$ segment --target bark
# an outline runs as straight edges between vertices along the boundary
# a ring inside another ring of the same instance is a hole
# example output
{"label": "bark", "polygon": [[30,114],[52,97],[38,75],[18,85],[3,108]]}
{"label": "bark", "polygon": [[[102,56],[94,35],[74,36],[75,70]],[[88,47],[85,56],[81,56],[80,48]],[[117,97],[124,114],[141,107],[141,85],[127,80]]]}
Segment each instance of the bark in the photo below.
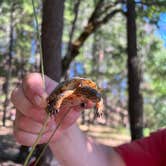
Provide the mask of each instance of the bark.
{"label": "bark", "polygon": [[43,56],[44,64],[45,74],[52,78],[53,80],[58,81],[60,80],[61,76],[61,49],[62,39],[63,21],[64,1],[65,0],[44,0],[43,5],[43,13],[42,32],[42,44]]}
{"label": "bark", "polygon": [[128,91],[129,95],[128,102],[128,106],[130,122],[130,127],[132,140],[138,139],[142,137],[143,135],[143,100],[142,95],[140,91],[141,75],[141,69],[140,71],[141,66],[139,62],[139,59],[137,53],[137,45],[136,26],[136,17],[135,4],[134,0],[127,0],[127,38],[128,46],[127,50],[128,54]]}
{"label": "bark", "polygon": [[6,120],[7,107],[9,102],[9,90],[11,77],[12,71],[12,56],[13,50],[14,38],[13,34],[14,30],[14,15],[13,17],[14,10],[14,6],[15,6],[14,2],[11,3],[10,16],[10,25],[9,40],[10,38],[9,43],[9,49],[7,62],[6,66],[7,64],[7,72],[6,81],[4,85],[5,99],[3,107],[4,107],[3,112],[3,117],[2,122],[3,120],[3,126],[5,126]]}
{"label": "bark", "polygon": [[[44,0],[43,3],[43,12],[42,31],[42,49],[43,55],[44,69],[44,73],[51,78],[56,81],[59,82],[61,77],[61,50],[62,40],[63,22],[64,2],[64,0]],[[39,165],[47,166],[52,165],[49,163],[54,163],[53,158],[54,158],[52,153],[48,147],[45,153],[45,154],[41,159],[39,163]],[[37,153],[40,153],[41,149],[43,149],[42,145],[40,145],[37,150]]]}
{"label": "bark", "polygon": [[[65,56],[62,61],[62,76],[63,76],[68,68],[69,68],[70,64],[79,53],[79,49],[80,49],[91,34],[92,34],[104,24],[105,24],[116,14],[120,12],[122,12],[122,10],[120,9],[116,9],[112,11],[108,14],[101,20],[95,20],[96,18],[91,16],[86,27],[85,27],[83,31],[80,35],[71,45],[71,49],[70,52],[71,50],[70,56]],[[93,12],[96,13],[96,11]],[[92,14],[93,16],[93,13]]]}

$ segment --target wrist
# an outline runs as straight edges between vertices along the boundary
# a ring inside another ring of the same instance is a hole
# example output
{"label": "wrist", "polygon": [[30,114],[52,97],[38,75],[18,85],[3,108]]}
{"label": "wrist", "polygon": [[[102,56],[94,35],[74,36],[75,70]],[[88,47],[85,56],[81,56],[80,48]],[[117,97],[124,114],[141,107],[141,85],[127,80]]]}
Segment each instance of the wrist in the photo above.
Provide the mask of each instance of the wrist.
{"label": "wrist", "polygon": [[69,141],[73,136],[76,131],[77,133],[77,130],[79,130],[76,124],[73,125],[68,128],[64,130],[57,130],[57,131],[54,136],[55,137],[51,140],[53,141],[50,141],[49,146],[52,147],[52,146],[56,146],[56,144],[61,145],[62,145]]}

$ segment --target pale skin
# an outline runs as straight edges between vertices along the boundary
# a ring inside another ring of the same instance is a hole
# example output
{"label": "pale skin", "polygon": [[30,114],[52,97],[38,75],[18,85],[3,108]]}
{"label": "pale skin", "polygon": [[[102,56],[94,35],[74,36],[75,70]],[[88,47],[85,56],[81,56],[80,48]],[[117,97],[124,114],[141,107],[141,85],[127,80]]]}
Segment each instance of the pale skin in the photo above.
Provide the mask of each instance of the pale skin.
{"label": "pale skin", "polygon": [[[49,144],[49,146],[59,162],[62,166],[71,166],[75,165],[84,166],[123,166],[125,165],[118,153],[113,150],[113,148],[105,146],[96,142],[92,139],[88,137],[77,127],[75,123],[80,114],[82,109],[79,104],[69,108],[63,107],[60,111],[55,117],[50,118],[50,119],[43,135],[39,144],[47,142],[54,129],[66,111],[70,111],[62,123],[60,129],[56,133]],[[28,146],[32,146],[39,132],[46,117],[46,114],[44,109],[46,105],[45,99],[57,85],[57,83],[45,76],[46,84],[44,91],[43,82],[40,73],[31,73],[26,76],[23,80],[21,85],[12,92],[11,99],[13,103],[17,110],[16,115],[16,119],[14,123],[14,134],[16,139],[20,144]],[[85,105],[88,108],[93,106],[93,103],[89,102]]]}

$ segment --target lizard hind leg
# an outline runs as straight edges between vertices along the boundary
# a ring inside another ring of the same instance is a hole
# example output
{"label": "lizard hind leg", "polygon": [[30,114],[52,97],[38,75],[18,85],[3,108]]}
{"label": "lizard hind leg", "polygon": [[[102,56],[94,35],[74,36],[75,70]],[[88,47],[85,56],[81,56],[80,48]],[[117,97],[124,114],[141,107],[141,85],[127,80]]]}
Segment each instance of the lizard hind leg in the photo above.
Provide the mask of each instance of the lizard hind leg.
{"label": "lizard hind leg", "polygon": [[103,100],[101,99],[97,104],[96,102],[95,111],[95,116],[100,117],[104,116],[103,115],[103,111],[104,105],[103,104]]}
{"label": "lizard hind leg", "polygon": [[102,117],[103,116],[103,112],[100,110],[96,108],[95,109],[95,117]]}

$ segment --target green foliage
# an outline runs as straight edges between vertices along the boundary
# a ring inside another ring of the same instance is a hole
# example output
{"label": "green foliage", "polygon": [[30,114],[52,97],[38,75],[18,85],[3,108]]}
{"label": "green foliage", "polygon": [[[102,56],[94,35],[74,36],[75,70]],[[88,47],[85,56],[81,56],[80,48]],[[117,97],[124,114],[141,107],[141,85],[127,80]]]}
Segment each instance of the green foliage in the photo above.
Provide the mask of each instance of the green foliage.
{"label": "green foliage", "polygon": [[[166,68],[165,64],[166,58],[166,50],[163,45],[163,43],[156,38],[154,38],[153,42],[151,42],[148,52],[147,56],[145,58],[145,65],[146,63],[144,77],[145,75],[145,81],[148,85],[148,89],[144,91],[145,109],[145,117],[147,125],[149,128],[154,129],[160,128],[166,126],[166,120],[165,122],[166,114],[165,115],[166,107],[166,85],[165,81],[166,75]],[[149,38],[151,38],[150,35]]]}
{"label": "green foliage", "polygon": [[[83,63],[85,70],[85,76],[87,76],[98,82],[102,87],[103,83],[107,83],[107,87],[105,93],[111,105],[117,106],[122,102],[125,109],[127,106],[127,86],[126,73],[127,75],[126,64],[127,57],[126,54],[126,22],[125,17],[119,14],[112,19],[109,23],[103,26],[89,38],[81,49],[79,56],[75,60],[75,62]],[[156,23],[158,19],[160,12],[165,11],[164,1],[143,1],[143,5],[138,2],[137,7],[137,29],[138,49],[138,53],[143,72],[143,86],[148,84],[148,88],[143,88],[144,100],[145,126],[151,130],[166,126],[165,121],[165,116],[163,116],[166,107],[165,104],[165,99],[160,100],[166,93],[165,75],[166,75],[165,67],[166,57],[166,52],[161,41],[159,39],[155,34],[156,28]],[[80,10],[77,23],[77,28],[74,35],[76,38],[80,33],[85,25],[94,6],[93,2],[89,0],[89,2],[81,4]],[[68,39],[67,34],[69,33],[70,27],[67,23],[73,20],[73,14],[69,15],[72,10],[64,13],[68,16],[64,18],[69,20],[65,22],[64,39],[65,43]],[[99,56],[100,52],[103,52],[103,59],[99,60]],[[146,130],[145,132],[147,135],[148,133]],[[146,19],[149,23],[145,22]]]}
{"label": "green foliage", "polygon": [[[104,96],[106,96],[110,106],[127,108],[127,81],[126,77],[127,73],[126,64],[127,59],[126,48],[126,19],[124,15],[118,14],[110,20],[107,24],[103,26],[90,36],[84,45],[80,50],[79,57],[78,55],[73,63],[77,62],[82,63],[85,70],[84,76],[89,77],[98,82],[101,87],[106,87]],[[166,51],[161,42],[155,34],[156,28],[154,24],[157,22],[160,12],[165,10],[164,1],[158,0],[155,1],[148,0],[144,1],[140,1],[144,3],[137,2],[137,25],[138,53],[142,64],[144,77],[143,78],[143,84],[148,85],[148,88],[143,88],[145,108],[145,123],[148,128],[154,129],[165,126],[165,108],[166,84],[165,82],[166,68],[165,64],[166,60]],[[16,77],[22,68],[26,71],[31,70],[32,66],[29,62],[32,47],[31,43],[33,39],[36,40],[36,37],[34,29],[34,21],[31,1],[23,0],[15,0],[14,19],[14,38],[13,67],[13,73]],[[9,41],[10,12],[11,8],[11,0],[0,1],[0,15],[4,16],[0,18],[0,75],[4,77],[7,72],[4,67],[7,60]],[[80,35],[86,24],[98,1],[91,0],[89,1],[81,2],[78,15],[78,19],[76,23],[76,27],[74,34],[73,41]],[[63,43],[63,57],[66,53],[67,46],[69,39],[69,34],[71,30],[74,17],[74,3],[75,1],[69,0],[65,2],[64,22]],[[39,23],[41,20],[41,4],[37,5],[37,1],[35,0]],[[114,3],[116,1],[108,1],[106,0],[102,2],[106,4]],[[125,4],[121,4],[118,6],[122,6]],[[148,19],[148,23],[144,21]],[[38,53],[38,48],[35,52]],[[147,29],[146,26],[150,26]],[[77,72],[74,74],[78,75]]]}
{"label": "green foliage", "polygon": [[137,6],[139,15],[143,18],[145,17],[148,18],[151,23],[155,23],[156,24],[158,20],[159,16],[159,15],[161,12],[165,12],[166,1],[164,0],[144,0],[137,2],[138,3]]}
{"label": "green foliage", "polygon": [[[158,51],[158,53],[154,55],[152,62],[154,62],[151,68],[151,69],[150,73],[152,74],[153,72],[152,83],[152,87],[154,94],[154,101],[152,101],[153,107],[155,111],[154,116],[153,118],[156,120],[154,125],[156,129],[158,127],[162,127],[166,126],[166,122],[165,120],[166,116],[165,111],[166,113],[166,84],[165,80],[166,76],[166,70],[164,61],[166,60],[166,50],[162,49],[164,50],[160,50],[160,54]],[[162,54],[163,53],[165,54]]]}
{"label": "green foliage", "polygon": [[[11,6],[13,5],[13,31],[14,41],[13,46],[14,44],[13,53],[13,61],[12,59],[13,67],[13,74],[17,74],[21,72],[18,70],[24,70],[22,71],[31,70],[29,69],[33,67],[27,63],[31,55],[31,41],[36,39],[34,38],[36,38],[34,27],[34,19],[32,6],[31,1],[21,0],[17,0],[13,1],[9,0],[7,1],[3,1],[0,7],[0,14],[4,16],[0,18],[0,55],[3,55],[2,62],[0,58],[1,65],[2,64],[0,67],[0,74],[4,76],[6,75],[5,73],[9,71],[5,71],[4,65],[5,65],[7,61],[3,59],[5,59],[6,55],[8,55],[9,47],[10,33],[9,35],[10,24],[10,20]],[[39,11],[39,8],[36,4],[36,10]],[[38,12],[38,17],[41,17],[40,12]],[[41,22],[41,18],[39,18],[39,22]]]}

